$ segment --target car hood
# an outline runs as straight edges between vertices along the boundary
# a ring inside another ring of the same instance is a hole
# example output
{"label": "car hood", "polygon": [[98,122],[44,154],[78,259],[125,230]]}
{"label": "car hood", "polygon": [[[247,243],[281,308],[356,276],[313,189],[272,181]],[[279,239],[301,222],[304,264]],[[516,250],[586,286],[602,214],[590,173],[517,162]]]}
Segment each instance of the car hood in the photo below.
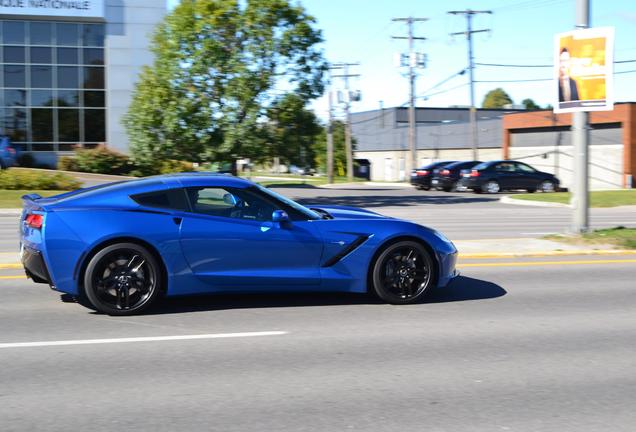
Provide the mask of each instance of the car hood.
{"label": "car hood", "polygon": [[304,206],[313,210],[318,210],[319,213],[326,212],[334,218],[337,219],[390,219],[390,218],[368,210],[360,208],[348,206],[335,206],[311,205]]}

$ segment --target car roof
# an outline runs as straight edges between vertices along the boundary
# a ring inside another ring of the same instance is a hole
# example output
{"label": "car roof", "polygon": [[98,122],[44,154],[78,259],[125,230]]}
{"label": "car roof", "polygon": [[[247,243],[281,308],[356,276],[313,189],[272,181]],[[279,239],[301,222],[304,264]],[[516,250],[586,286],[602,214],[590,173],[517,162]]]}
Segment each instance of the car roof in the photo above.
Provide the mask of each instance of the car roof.
{"label": "car roof", "polygon": [[103,200],[114,199],[131,195],[178,187],[192,187],[211,186],[245,188],[254,185],[248,180],[225,174],[206,172],[194,172],[192,173],[182,173],[166,174],[136,179],[124,180],[95,186],[74,191],[42,200],[43,204],[77,202],[99,202]]}

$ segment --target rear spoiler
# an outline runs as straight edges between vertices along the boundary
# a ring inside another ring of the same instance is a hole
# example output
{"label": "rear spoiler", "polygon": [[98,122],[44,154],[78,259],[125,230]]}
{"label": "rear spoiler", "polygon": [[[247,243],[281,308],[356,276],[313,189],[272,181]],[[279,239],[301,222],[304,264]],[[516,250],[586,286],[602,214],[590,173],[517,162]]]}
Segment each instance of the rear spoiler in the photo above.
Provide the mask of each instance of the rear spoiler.
{"label": "rear spoiler", "polygon": [[22,196],[21,199],[26,202],[27,201],[34,201],[42,198],[42,196],[36,193],[31,193],[33,194],[27,194]]}
{"label": "rear spoiler", "polygon": [[35,193],[31,194],[27,194],[22,196],[21,198],[23,202],[23,215],[30,212],[35,211],[46,211],[46,209],[39,205],[37,201],[43,198],[41,195]]}

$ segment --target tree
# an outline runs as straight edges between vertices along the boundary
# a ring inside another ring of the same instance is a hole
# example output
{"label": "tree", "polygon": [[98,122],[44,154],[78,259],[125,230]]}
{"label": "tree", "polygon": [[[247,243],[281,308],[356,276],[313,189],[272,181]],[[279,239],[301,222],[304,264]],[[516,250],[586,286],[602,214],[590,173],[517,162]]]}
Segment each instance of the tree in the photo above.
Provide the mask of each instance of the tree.
{"label": "tree", "polygon": [[531,99],[529,98],[527,98],[522,101],[522,103],[526,110],[537,110],[542,108]]}
{"label": "tree", "polygon": [[280,157],[284,163],[302,166],[314,166],[314,157],[315,143],[322,130],[315,114],[305,108],[306,101],[301,97],[295,94],[287,94],[278,100],[267,110],[268,124],[268,141],[267,150],[260,155],[270,160],[274,157]]}
{"label": "tree", "polygon": [[124,121],[129,135],[133,158],[138,165],[151,167],[161,160],[178,159],[193,161],[228,161],[235,157],[258,157],[263,145],[262,127],[266,110],[276,96],[275,87],[283,81],[303,102],[318,97],[323,91],[323,78],[326,67],[322,52],[317,46],[322,41],[321,32],[314,28],[315,19],[306,13],[303,7],[290,4],[289,0],[188,0],[180,3],[158,27],[153,40],[154,64],[143,69],[130,106]]}
{"label": "tree", "polygon": [[512,100],[508,94],[501,88],[497,88],[488,92],[485,96],[482,104],[482,108],[502,108],[508,104],[512,104]]}
{"label": "tree", "polygon": [[[347,162],[345,143],[345,124],[339,120],[335,120],[332,124],[334,155],[334,171],[336,175],[343,176],[346,174],[346,160]],[[326,172],[326,155],[327,127],[322,128],[324,129],[316,141],[314,146],[315,160],[316,165],[321,172]],[[355,149],[356,140],[352,136],[352,147]]]}

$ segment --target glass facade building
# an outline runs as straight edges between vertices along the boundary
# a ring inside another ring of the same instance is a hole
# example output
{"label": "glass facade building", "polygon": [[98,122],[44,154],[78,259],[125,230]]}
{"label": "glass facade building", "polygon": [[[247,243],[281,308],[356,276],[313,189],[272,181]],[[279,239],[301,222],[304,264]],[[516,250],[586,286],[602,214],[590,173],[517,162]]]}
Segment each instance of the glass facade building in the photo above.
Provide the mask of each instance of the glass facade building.
{"label": "glass facade building", "polygon": [[37,165],[56,166],[59,155],[70,154],[76,147],[91,148],[103,143],[110,148],[126,153],[128,149],[128,139],[122,120],[128,109],[140,71],[154,60],[150,45],[152,35],[166,13],[166,3],[162,0],[86,0],[82,2],[11,2],[0,4],[0,135],[7,135],[13,144],[22,151],[31,154]]}
{"label": "glass facade building", "polygon": [[2,111],[0,133],[9,136],[15,145],[25,151],[68,151],[77,146],[92,147],[106,140],[105,110],[106,106],[104,59],[104,24],[96,23],[2,20],[0,24],[0,102]]}

